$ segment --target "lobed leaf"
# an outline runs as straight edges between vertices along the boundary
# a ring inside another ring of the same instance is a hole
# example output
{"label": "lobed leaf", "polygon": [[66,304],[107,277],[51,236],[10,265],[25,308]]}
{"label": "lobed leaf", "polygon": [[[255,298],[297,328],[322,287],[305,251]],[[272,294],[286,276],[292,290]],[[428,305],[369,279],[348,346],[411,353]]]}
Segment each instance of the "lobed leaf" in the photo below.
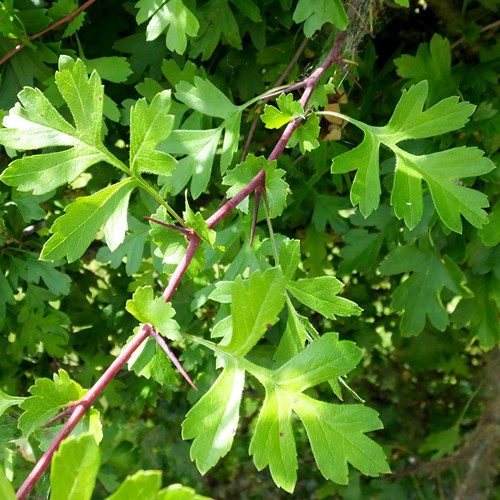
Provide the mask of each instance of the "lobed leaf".
{"label": "lobed leaf", "polygon": [[140,0],[135,4],[139,10],[136,16],[137,23],[141,24],[149,20],[146,30],[146,39],[149,41],[156,40],[161,34],[166,32],[166,45],[168,49],[179,54],[183,54],[186,50],[187,46],[187,37],[194,37],[198,33],[199,23],[196,17],[184,4],[181,0],[170,0],[165,2],[164,0]]}
{"label": "lobed leaf", "polygon": [[311,38],[314,33],[326,23],[330,23],[340,30],[345,30],[348,24],[348,19],[341,0],[318,0],[314,2],[307,0],[299,0],[297,5],[293,14],[293,21],[296,23],[301,23],[305,21],[303,29],[306,37]]}
{"label": "lobed leaf", "polygon": [[239,418],[239,410],[245,378],[245,371],[237,366],[229,357],[224,359],[225,366],[223,371],[207,393],[195,404],[187,414],[182,426],[182,439],[194,439],[190,453],[191,459],[195,461],[200,472],[204,474],[212,467],[230,450],[237,427]]}
{"label": "lobed leaf", "polygon": [[397,216],[404,219],[407,226],[413,230],[423,217],[422,179],[426,181],[438,213],[445,225],[457,233],[462,231],[461,215],[478,228],[487,222],[486,213],[481,209],[489,205],[486,196],[474,190],[459,185],[460,178],[477,176],[488,172],[494,168],[494,164],[475,148],[457,148],[441,152],[419,156],[413,155],[396,145],[403,140],[427,138],[462,128],[476,107],[468,103],[458,101],[458,97],[448,97],[423,112],[428,93],[428,82],[422,81],[403,93],[387,126],[383,127],[373,127],[353,119],[345,118],[363,130],[364,136],[362,143],[352,150],[342,154],[332,161],[332,173],[342,173],[358,169],[351,190],[351,200],[354,205],[359,204],[361,213],[367,218],[379,205],[381,190],[379,175],[379,152],[380,144],[387,146],[395,153],[397,159],[391,200]]}
{"label": "lobed leaf", "polygon": [[83,397],[85,393],[81,386],[69,378],[69,375],[64,370],[60,369],[57,374],[53,374],[53,380],[45,378],[38,379],[33,386],[29,387],[30,396],[18,406],[24,411],[18,421],[18,426],[21,431],[26,438],[46,423],[59,412],[63,410],[71,403],[77,401]]}
{"label": "lobed leaf", "polygon": [[0,143],[7,147],[23,151],[59,146],[70,146],[70,148],[60,151],[37,154],[17,159],[1,174],[0,179],[8,185],[17,187],[20,191],[31,191],[36,195],[50,192],[57,187],[72,181],[90,166],[101,161],[107,161],[120,168],[121,164],[108,152],[102,143],[103,107],[104,93],[100,78],[95,71],[88,77],[84,63],[80,60],[75,61],[66,56],[60,56],[59,69],[55,76],[56,85],[73,118],[75,126],[66,121],[39,89],[25,87],[18,95],[19,101],[3,120],[4,129],[0,129]]}
{"label": "lobed leaf", "polygon": [[169,136],[173,128],[174,116],[168,113],[171,104],[170,91],[165,90],[155,95],[150,105],[145,99],[139,99],[130,111],[130,167],[133,172],[147,172],[159,175],[170,175],[176,164],[175,160],[168,154],[156,149],[159,143]]}
{"label": "lobed leaf", "polygon": [[151,286],[144,286],[136,289],[132,298],[127,301],[125,306],[126,310],[142,323],[153,325],[158,332],[171,340],[180,340],[181,337],[178,323],[172,319],[175,315],[175,311],[170,302],[166,302],[160,297],[155,297]]}
{"label": "lobed leaf", "polygon": [[225,351],[237,356],[243,356],[249,352],[269,328],[278,321],[278,315],[284,306],[285,298],[285,281],[279,268],[272,268],[263,272],[255,271],[247,281],[239,277],[233,282],[231,291],[232,299],[231,307],[232,325],[232,334],[229,342],[222,344]]}

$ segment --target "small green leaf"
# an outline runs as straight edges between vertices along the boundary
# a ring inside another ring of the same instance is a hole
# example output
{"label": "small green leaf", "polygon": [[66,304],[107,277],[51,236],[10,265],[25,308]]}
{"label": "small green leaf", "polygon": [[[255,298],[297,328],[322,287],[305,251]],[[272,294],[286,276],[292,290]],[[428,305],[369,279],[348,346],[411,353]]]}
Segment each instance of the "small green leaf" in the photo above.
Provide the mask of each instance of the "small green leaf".
{"label": "small green leaf", "polygon": [[443,431],[431,434],[430,434],[420,446],[418,450],[419,453],[426,453],[431,451],[435,451],[431,458],[433,460],[438,460],[447,455],[452,454],[456,447],[462,442],[462,438],[460,435],[460,426],[456,424],[451,427]]}
{"label": "small green leaf", "polygon": [[152,324],[159,333],[171,340],[179,340],[181,337],[178,323],[172,319],[176,314],[170,302],[165,302],[162,297],[154,297],[153,291],[150,286],[144,286],[136,289],[132,299],[128,300],[126,304],[126,310],[142,323],[147,323]]}
{"label": "small green leaf", "polygon": [[133,370],[137,375],[142,376],[147,379],[151,378],[160,384],[170,386],[175,384],[177,380],[176,372],[167,355],[153,338],[148,338],[134,353],[130,358],[128,362],[128,366],[129,370]]}
{"label": "small green leaf", "polygon": [[136,181],[130,177],[120,182],[103,189],[92,195],[80,198],[66,207],[65,214],[58,218],[51,228],[52,236],[45,244],[42,250],[41,257],[46,260],[56,260],[66,257],[69,263],[75,261],[83,254],[95,237],[100,227],[105,226],[106,241],[112,251],[123,241],[127,227],[127,210],[129,197],[133,189],[137,186]]}
{"label": "small green leaf", "polygon": [[285,284],[281,270],[277,268],[272,268],[263,272],[257,271],[252,274],[249,280],[243,280],[240,276],[235,280],[232,287],[232,302],[231,307],[233,328],[230,341],[224,344],[224,350],[238,356],[243,356],[249,352],[267,330],[278,321],[278,315],[284,306],[285,298],[284,290]]}
{"label": "small green leaf", "polygon": [[197,235],[202,241],[206,243],[213,248],[214,248],[216,237],[216,232],[209,228],[200,211],[195,214],[189,206],[186,192],[186,209],[183,213],[183,217],[188,227],[194,230]]}
{"label": "small green leaf", "polygon": [[170,0],[166,2],[163,0],[140,0],[135,4],[139,10],[136,16],[136,20],[139,25],[150,19],[146,29],[146,38],[149,42],[159,37],[162,33],[166,32],[166,45],[168,49],[179,54],[183,54],[186,50],[187,46],[187,37],[193,37],[197,35],[199,27],[199,22],[195,16],[184,4],[181,0]]}
{"label": "small green leaf", "polygon": [[85,64],[89,72],[96,71],[102,79],[116,83],[121,83],[126,81],[128,77],[133,73],[129,63],[125,57],[109,56],[92,59],[85,59]]}
{"label": "small green leaf", "polygon": [[190,457],[195,461],[200,472],[204,474],[220,460],[230,450],[237,427],[239,418],[239,411],[245,376],[245,371],[239,368],[227,358],[225,362],[224,370],[210,389],[191,409],[187,414],[182,426],[182,439],[194,439],[191,448]]}
{"label": "small green leaf", "polygon": [[70,379],[68,373],[61,369],[57,373],[53,375],[53,382],[49,379],[45,378],[38,379],[35,384],[28,389],[32,395],[19,405],[24,412],[19,418],[18,425],[24,436],[27,437],[47,422],[59,412],[65,409],[70,403],[75,402],[82,398],[85,392],[80,385]]}
{"label": "small green leaf", "polygon": [[[254,178],[263,167],[265,170],[266,195],[269,208],[269,214],[271,218],[279,216],[285,208],[288,188],[288,184],[281,178],[286,174],[284,170],[276,168],[277,161],[268,162],[263,156],[258,157],[249,154],[243,163],[238,164],[234,169],[228,171],[224,177],[222,183],[226,185],[230,186],[226,194],[228,198],[232,198],[236,194]],[[248,197],[237,206],[244,212],[248,214],[249,202]]]}
{"label": "small green leaf", "polygon": [[261,119],[266,126],[266,128],[273,129],[277,129],[288,123],[293,119],[303,115],[304,110],[299,101],[295,101],[292,94],[281,94],[276,101],[279,109],[271,105],[266,104],[262,116],[261,114]]}
{"label": "small green leaf", "polygon": [[148,500],[156,500],[161,486],[161,471],[147,471],[141,470],[131,475],[127,476],[126,478],[117,490],[105,500],[129,500],[133,499]]}
{"label": "small green leaf", "polygon": [[305,21],[303,29],[306,37],[309,38],[326,23],[330,23],[340,30],[345,30],[348,24],[348,19],[341,1],[339,0],[317,0],[313,3],[308,0],[299,0],[297,5],[293,14],[293,21],[296,23],[301,23]]}
{"label": "small green leaf", "polygon": [[331,276],[321,276],[321,277],[305,279],[296,281],[289,281],[287,284],[287,290],[296,298],[305,305],[313,309],[328,318],[335,319],[335,315],[344,316],[359,315],[362,309],[353,302],[347,299],[336,296],[344,286],[342,282]]}
{"label": "small green leaf", "polygon": [[6,410],[12,406],[18,406],[27,399],[24,397],[18,397],[10,396],[0,389],[0,417],[4,414]]}
{"label": "small green leaf", "polygon": [[294,147],[298,142],[301,153],[304,154],[315,149],[319,146],[318,138],[320,133],[319,118],[316,114],[310,114],[305,123],[296,129],[286,147]]}
{"label": "small green leaf", "polygon": [[92,434],[83,434],[75,438],[66,439],[61,445],[58,451],[53,456],[51,467],[51,500],[89,500],[92,496],[98,471],[100,464],[100,450]]}
{"label": "small green leaf", "polygon": [[132,172],[147,172],[159,175],[170,175],[175,166],[176,162],[170,155],[156,149],[159,143],[169,136],[173,126],[174,116],[169,114],[171,99],[169,90],[165,90],[155,96],[149,105],[145,99],[139,99],[130,111],[130,165]]}

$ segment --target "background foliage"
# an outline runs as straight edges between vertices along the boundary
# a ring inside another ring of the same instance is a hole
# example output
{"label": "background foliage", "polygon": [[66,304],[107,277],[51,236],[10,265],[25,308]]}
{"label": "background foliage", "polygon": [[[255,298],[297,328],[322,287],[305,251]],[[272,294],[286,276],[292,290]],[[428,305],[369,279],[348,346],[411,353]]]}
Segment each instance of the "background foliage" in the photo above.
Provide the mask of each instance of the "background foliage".
{"label": "background foliage", "polygon": [[[182,483],[215,498],[254,498],[288,496],[273,483],[267,468],[258,473],[248,454],[248,446],[259,469],[267,464],[255,433],[265,423],[257,419],[263,400],[270,406],[274,388],[247,375],[243,388],[239,425],[229,455],[203,459],[203,416],[217,411],[193,405],[205,395],[220,374],[210,350],[196,344],[189,335],[209,341],[212,332],[227,338],[227,351],[243,356],[253,365],[272,370],[301,350],[279,342],[292,328],[320,338],[329,353],[343,345],[358,361],[332,372],[340,376],[349,373],[343,401],[359,405],[356,394],[378,413],[384,429],[368,436],[382,445],[394,474],[370,479],[351,467],[348,486],[325,481],[298,418],[292,424],[298,455],[297,498],[427,498],[494,494],[495,451],[500,441],[498,361],[500,290],[500,219],[498,149],[500,145],[498,4],[495,0],[410,3],[360,2],[348,23],[340,0],[316,2],[277,0],[95,2],[71,21],[31,41],[30,37],[77,9],[75,0],[42,2],[4,1],[0,7],[0,56],[22,43],[27,46],[1,65],[0,111],[4,117],[19,100],[0,133],[0,247],[1,411],[2,461],[8,477],[17,488],[55,434],[39,427],[96,381],[137,327],[137,321],[152,321],[167,338],[200,389],[197,393],[180,380],[152,341],[141,354],[155,363],[137,363],[114,379],[80,428],[103,436],[98,451],[83,433],[77,445],[95,459],[96,499],[115,491],[126,476],[144,468],[162,470],[162,484]],[[280,137],[280,127],[307,112],[299,104],[300,90],[266,104],[256,98],[279,81],[306,36],[309,40],[283,83],[302,80],[323,60],[339,31],[346,28],[344,63],[333,67],[311,98],[316,109],[343,113],[350,124],[326,115],[308,114],[277,164],[263,161]],[[249,245],[254,199],[217,227],[217,240],[202,222],[264,166],[267,170],[267,195],[284,275],[273,269],[273,249],[262,206],[253,245]],[[144,215],[175,222],[158,203],[161,196],[205,241],[173,298],[175,317],[159,297],[185,248],[184,236],[144,220]],[[253,310],[271,329],[257,345],[258,331],[244,342],[245,322],[252,312],[237,316],[251,296],[272,289],[264,313],[258,303]],[[300,397],[332,403],[332,387],[322,378],[300,387]],[[104,195],[112,206],[123,206],[122,216],[109,219],[110,210],[96,211],[86,202]],[[60,122],[62,129],[43,143],[35,125],[39,124]],[[238,167],[253,120],[261,113],[244,165]],[[148,473],[138,479],[157,492],[161,483],[159,474]],[[230,388],[227,365],[217,382],[223,401]],[[190,459],[190,444],[186,439],[199,438],[198,472]],[[274,471],[274,481],[287,490],[293,479]],[[233,300],[233,337],[223,321]],[[302,359],[309,368],[319,353],[304,350]],[[80,232],[77,218],[88,212],[89,226]],[[48,478],[38,484],[38,495],[47,494]],[[284,313],[285,288],[294,302]],[[44,394],[61,398],[45,408]],[[308,297],[318,287],[327,291],[325,297]],[[304,422],[306,410],[295,409]]]}

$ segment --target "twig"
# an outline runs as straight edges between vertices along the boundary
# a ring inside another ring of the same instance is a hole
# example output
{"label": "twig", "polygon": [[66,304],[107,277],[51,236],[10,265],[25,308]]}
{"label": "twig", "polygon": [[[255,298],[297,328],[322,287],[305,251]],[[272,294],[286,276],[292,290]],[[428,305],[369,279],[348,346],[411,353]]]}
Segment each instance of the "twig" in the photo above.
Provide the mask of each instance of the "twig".
{"label": "twig", "polygon": [[[48,32],[55,29],[60,26],[66,23],[70,22],[83,11],[97,0],[88,0],[75,10],[66,16],[60,19],[39,32],[29,37],[28,40],[32,41],[42,36]],[[16,47],[6,54],[0,59],[0,66],[16,54],[26,46],[24,43],[19,43]]]}
{"label": "twig", "polygon": [[[104,389],[126,363],[132,355],[149,336],[153,335],[154,330],[151,325],[145,324],[120,353],[110,366],[81,400],[73,404],[74,409],[63,428],[37,463],[17,493],[17,499],[25,499],[50,464],[52,458],[62,442],[73,430]],[[301,104],[305,108],[316,85],[327,69],[336,62],[342,62],[341,50],[345,40],[345,33],[340,33],[331,51],[321,66],[302,82],[305,90],[300,100]],[[206,222],[211,229],[228,216],[236,206],[258,188],[264,186],[265,172],[263,168],[251,181],[232,198],[223,204]],[[173,273],[163,294],[163,298],[167,302],[171,300],[172,296],[185,273],[197,250],[201,244],[201,240],[195,233],[189,236],[189,243],[185,254]],[[293,119],[286,127],[281,137],[268,157],[268,161],[272,161],[278,158],[284,150],[293,133],[303,122],[299,119]],[[81,7],[87,6],[93,2],[89,1]]]}
{"label": "twig", "polygon": [[[275,83],[272,87],[277,87],[281,85],[287,76],[290,74],[308,43],[308,39],[304,37],[304,39],[296,51],[290,63],[282,74]],[[257,114],[254,118],[250,127],[243,149],[241,157],[241,161],[244,161],[249,151],[251,142],[259,120],[259,115]],[[274,94],[268,94],[263,100],[264,105],[270,98],[274,96]],[[280,90],[277,94],[281,94],[284,90]],[[291,89],[287,89],[288,92],[292,91]],[[300,87],[302,86],[302,81]]]}

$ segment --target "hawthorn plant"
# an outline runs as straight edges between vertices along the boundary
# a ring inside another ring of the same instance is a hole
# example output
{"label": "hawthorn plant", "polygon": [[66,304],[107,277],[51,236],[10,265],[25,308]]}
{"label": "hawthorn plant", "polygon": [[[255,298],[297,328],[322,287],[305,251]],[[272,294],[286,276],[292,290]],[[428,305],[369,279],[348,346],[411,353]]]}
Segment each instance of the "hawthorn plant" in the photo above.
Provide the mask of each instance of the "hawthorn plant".
{"label": "hawthorn plant", "polygon": [[[335,95],[358,93],[369,59],[352,61],[369,28],[370,2],[343,3],[339,0],[281,2],[142,0],[116,7],[136,16],[132,35],[115,40],[114,50],[131,55],[95,57],[85,38],[85,11],[97,5],[57,1],[48,9],[28,10],[6,1],[2,31],[21,45],[7,58],[4,85],[19,74],[18,64],[40,64],[36,79],[16,92],[15,103],[4,114],[0,142],[9,158],[0,179],[12,192],[3,196],[5,233],[0,258],[0,319],[7,336],[7,364],[49,363],[54,376],[35,375],[26,396],[10,396],[16,385],[4,384],[0,408],[7,418],[17,417],[5,435],[37,463],[22,483],[15,469],[19,459],[11,446],[5,454],[0,483],[4,498],[16,498],[9,479],[19,486],[17,498],[26,498],[50,466],[50,498],[91,498],[96,487],[99,495],[120,498],[202,498],[187,486],[162,487],[161,472],[140,470],[120,483],[106,475],[106,438],[120,389],[120,378],[127,368],[142,385],[130,389],[143,401],[135,408],[139,414],[158,405],[158,391],[163,390],[185,410],[178,429],[200,474],[206,475],[231,451],[242,426],[256,470],[268,469],[276,486],[291,494],[302,472],[301,453],[307,441],[317,471],[334,485],[349,484],[349,465],[367,478],[390,473],[386,452],[371,432],[384,428],[378,413],[347,375],[362,369],[367,348],[351,331],[374,322],[389,305],[384,299],[367,307],[356,298],[361,276],[371,277],[374,289],[390,290],[391,312],[401,318],[372,330],[383,339],[389,331],[404,338],[450,327],[450,318],[484,349],[499,341],[494,318],[499,300],[488,292],[498,281],[493,260],[499,237],[485,210],[498,187],[493,162],[466,134],[479,108],[452,92],[442,95],[430,69],[419,79],[410,55],[394,60],[400,76],[411,81],[397,94],[383,125],[370,123],[358,109],[331,105]],[[300,75],[297,68],[307,43],[320,33],[327,46],[316,55],[317,65]],[[463,254],[490,253],[480,272],[461,270],[466,259],[448,249],[462,233]],[[262,67],[262,87],[244,82],[254,71],[240,55],[250,39]],[[27,18],[46,33],[69,22],[57,42],[33,44],[40,37],[21,30]],[[416,56],[445,60],[451,45],[437,35]],[[284,49],[269,32],[298,27],[307,38]],[[346,126],[347,144],[322,139],[326,122]],[[310,217],[305,238],[287,228],[287,220],[303,220]],[[487,309],[485,318],[474,317],[475,302]],[[493,139],[484,146],[491,157],[498,147]],[[176,372],[185,377],[186,389],[179,389]],[[234,93],[224,82],[225,74],[236,85]],[[72,39],[78,50],[61,42]],[[498,202],[490,217],[498,219]],[[459,130],[464,140],[451,140]]]}

